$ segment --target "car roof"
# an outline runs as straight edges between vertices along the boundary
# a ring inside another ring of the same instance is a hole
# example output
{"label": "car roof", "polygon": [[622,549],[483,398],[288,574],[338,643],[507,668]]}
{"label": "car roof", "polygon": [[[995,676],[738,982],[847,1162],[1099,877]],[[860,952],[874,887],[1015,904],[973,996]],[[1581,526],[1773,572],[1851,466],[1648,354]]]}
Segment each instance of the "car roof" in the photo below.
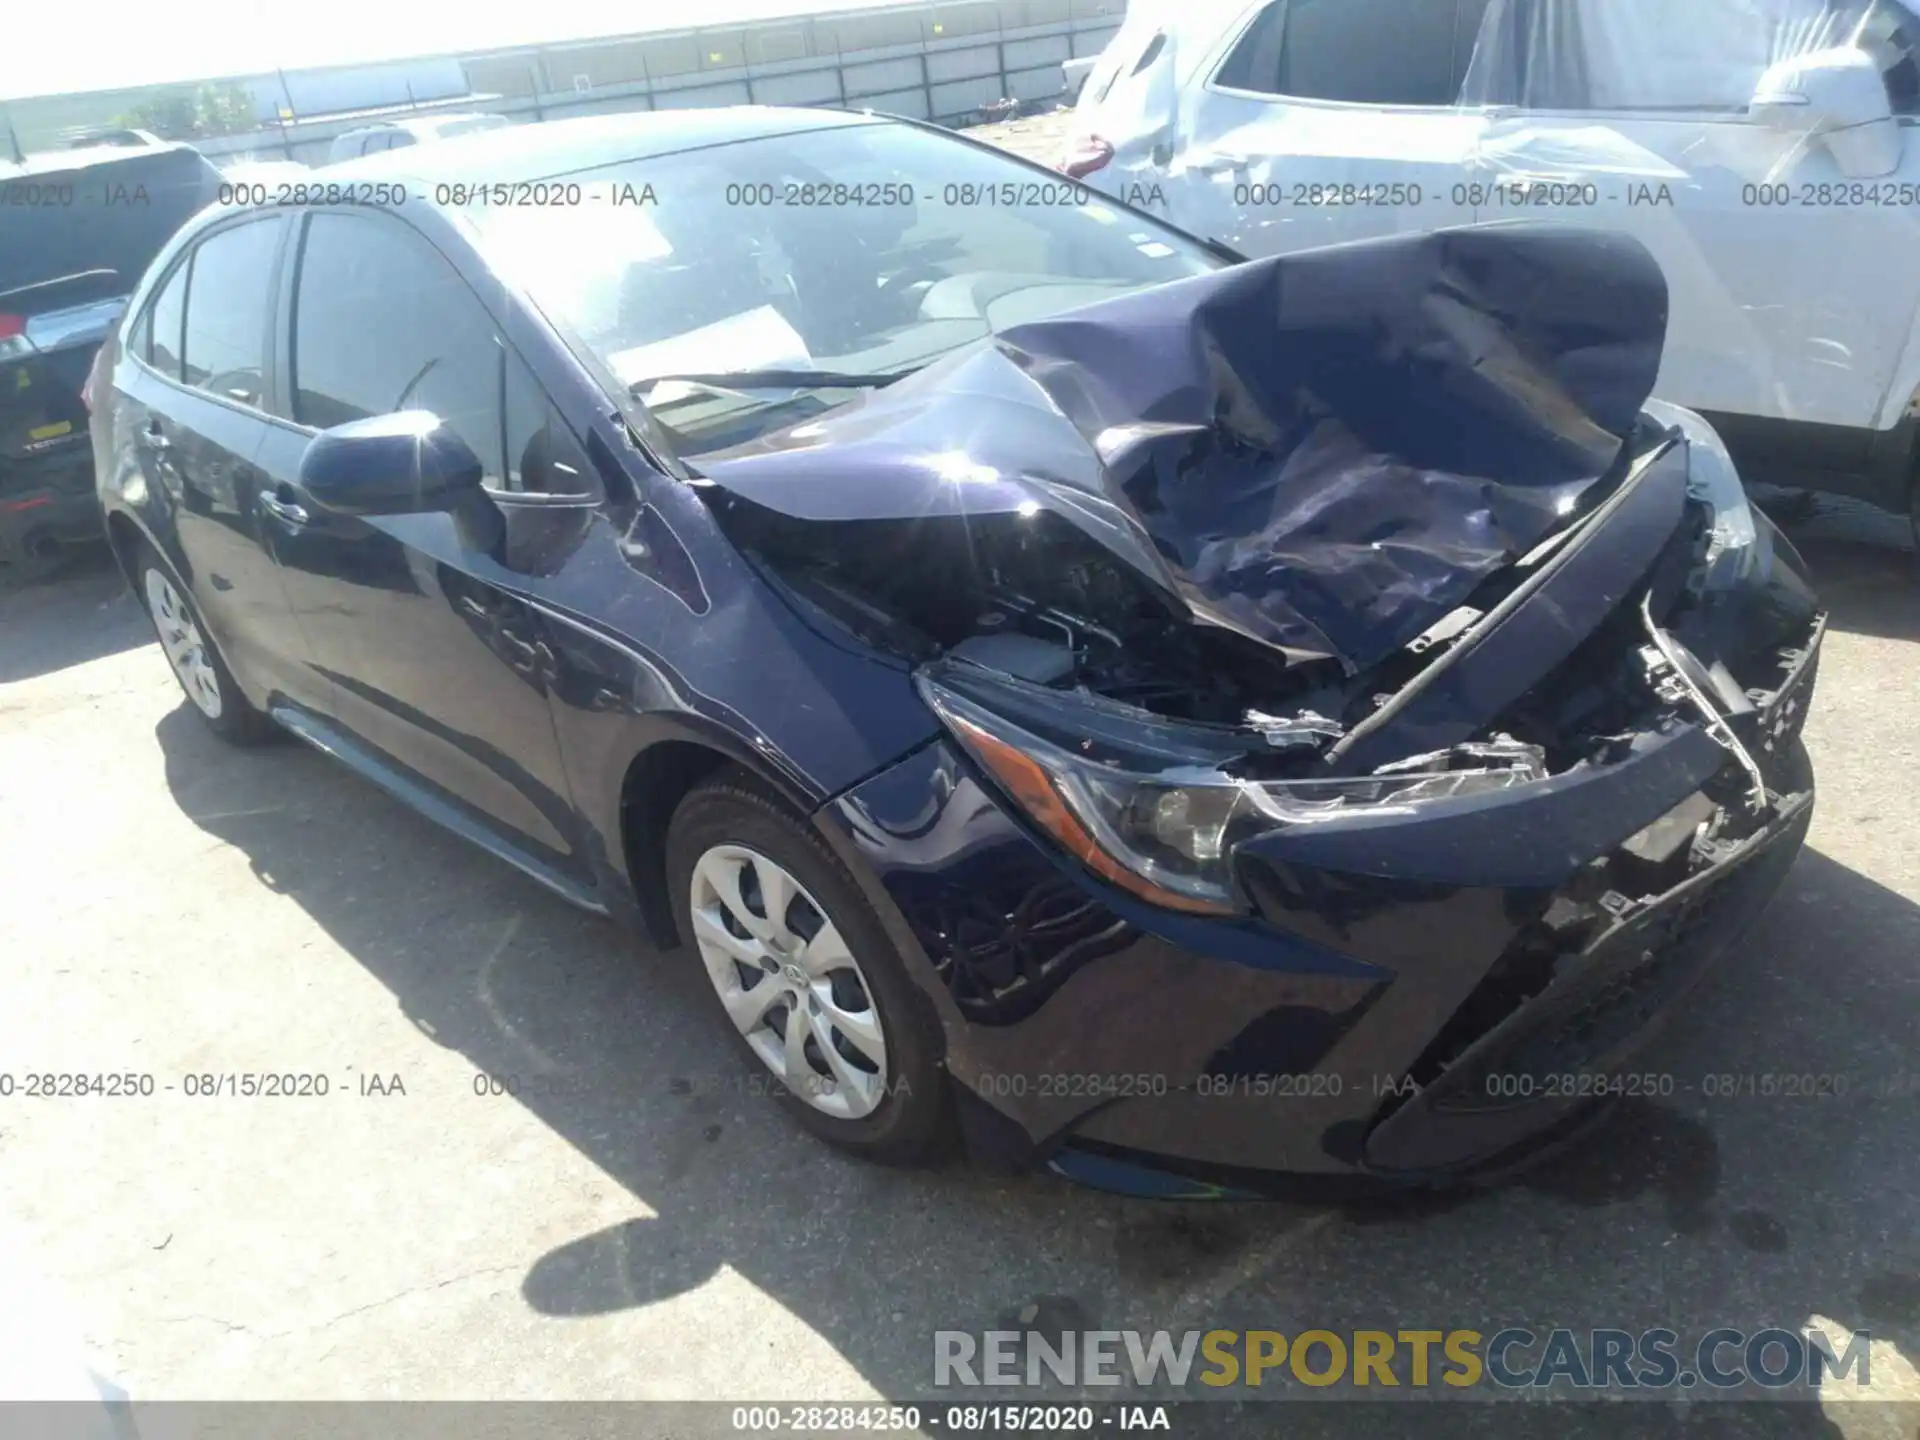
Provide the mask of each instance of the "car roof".
{"label": "car roof", "polygon": [[458,112],[439,112],[424,116],[395,116],[373,120],[347,131],[341,132],[337,139],[376,133],[403,131],[418,134],[431,134],[450,124],[493,119],[508,122],[511,118],[494,112],[462,111]]}
{"label": "car roof", "polygon": [[99,145],[63,150],[28,153],[23,162],[0,160],[0,178],[19,178],[121,165],[136,167],[152,161],[154,157],[175,155],[185,152],[204,158],[192,145],[179,142],[159,142],[140,146],[118,145]]}
{"label": "car roof", "polygon": [[464,112],[444,112],[422,117],[407,117],[391,122],[402,128],[424,132],[431,132],[453,124],[482,120],[497,120],[506,123],[510,117],[492,112],[468,111]]}
{"label": "car roof", "polygon": [[883,117],[850,111],[758,106],[725,107],[624,113],[501,127],[459,135],[434,145],[387,152],[326,167],[327,179],[460,179],[478,175],[501,182],[537,179],[707,147],[818,129],[894,123]]}

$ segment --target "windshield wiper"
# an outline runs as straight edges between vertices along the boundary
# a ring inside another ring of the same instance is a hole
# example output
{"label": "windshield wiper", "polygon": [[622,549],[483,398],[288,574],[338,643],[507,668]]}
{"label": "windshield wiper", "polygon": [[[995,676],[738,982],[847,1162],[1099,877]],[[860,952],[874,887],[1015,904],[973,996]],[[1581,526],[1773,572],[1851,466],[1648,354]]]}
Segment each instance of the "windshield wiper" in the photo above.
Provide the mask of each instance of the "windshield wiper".
{"label": "windshield wiper", "polygon": [[630,391],[637,399],[661,383],[676,382],[724,391],[776,390],[824,388],[882,388],[902,378],[909,372],[867,374],[805,369],[762,369],[731,372],[682,373],[646,377],[630,385]]}

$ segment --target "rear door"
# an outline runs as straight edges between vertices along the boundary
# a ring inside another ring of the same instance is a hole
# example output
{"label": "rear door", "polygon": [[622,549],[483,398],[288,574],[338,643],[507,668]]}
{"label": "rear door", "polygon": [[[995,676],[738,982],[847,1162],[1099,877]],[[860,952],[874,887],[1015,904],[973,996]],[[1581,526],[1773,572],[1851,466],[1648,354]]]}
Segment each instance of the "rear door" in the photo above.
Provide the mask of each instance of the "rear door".
{"label": "rear door", "polygon": [[266,704],[278,693],[309,699],[319,683],[301,664],[302,645],[266,541],[261,506],[263,475],[254,462],[270,424],[265,408],[270,376],[270,334],[281,254],[292,227],[287,214],[246,214],[209,231],[178,258],[129,332],[129,349],[139,363],[124,386],[116,426],[129,429],[151,492],[168,511],[177,562],[229,665],[256,704]]}
{"label": "rear door", "polygon": [[1166,173],[1172,219],[1256,257],[1382,235],[1471,223],[1474,211],[1464,181],[1487,124],[1486,112],[1454,103],[1487,0],[1273,0],[1252,10],[1180,95],[1179,133]]}
{"label": "rear door", "polygon": [[[274,545],[316,667],[333,680],[335,719],[362,741],[527,855],[566,875],[591,876],[575,840],[572,810],[546,695],[553,661],[535,613],[512,594],[516,564],[502,543],[500,512],[487,502],[462,515],[431,513],[363,518],[327,512],[299,488],[299,463],[309,439],[322,428],[410,408],[432,411],[481,457],[489,487],[501,495],[586,486],[594,471],[469,284],[431,243],[397,216],[364,212],[320,211],[308,216],[286,307],[288,423],[274,428],[261,458],[273,481]],[[590,513],[597,496],[581,495],[580,512]]]}

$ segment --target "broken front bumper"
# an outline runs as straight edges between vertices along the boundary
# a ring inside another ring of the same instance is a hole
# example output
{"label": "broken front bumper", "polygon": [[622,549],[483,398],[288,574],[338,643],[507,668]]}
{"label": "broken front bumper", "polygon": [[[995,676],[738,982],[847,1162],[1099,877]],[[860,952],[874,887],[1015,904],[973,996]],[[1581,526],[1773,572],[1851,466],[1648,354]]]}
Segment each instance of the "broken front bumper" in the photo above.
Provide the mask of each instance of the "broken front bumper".
{"label": "broken front bumper", "polygon": [[1598,936],[1563,958],[1548,989],[1522,1003],[1370,1131],[1362,1155],[1369,1170],[1408,1175],[1491,1164],[1535,1135],[1551,1131],[1594,1102],[1622,1094],[1667,1095],[1686,1084],[1670,1076],[1625,1076],[1624,1069],[1717,959],[1727,953],[1771,899],[1801,848],[1814,809],[1811,768],[1801,750],[1795,758],[1804,772],[1803,787],[1777,800],[1771,822],[1711,856],[1699,871],[1659,896],[1634,898],[1612,891],[1601,898],[1610,919]]}
{"label": "broken front bumper", "polygon": [[1811,770],[1799,740],[1818,649],[1817,629],[1743,730],[1768,775],[1768,806],[1750,813],[1745,767],[1696,725],[1670,721],[1641,735],[1617,761],[1516,791],[1343,824],[1297,827],[1240,847],[1239,872],[1258,913],[1238,919],[1184,917],[1146,905],[1087,876],[1030,829],[950,744],[932,745],[850,792],[821,815],[839,834],[945,1022],[948,1064],[975,1152],[1015,1164],[1046,1163],[1089,1182],[1168,1195],[1257,1189],[1276,1172],[1437,1180],[1507,1166],[1637,1082],[1620,1071],[1772,897],[1803,842],[1814,802]]}

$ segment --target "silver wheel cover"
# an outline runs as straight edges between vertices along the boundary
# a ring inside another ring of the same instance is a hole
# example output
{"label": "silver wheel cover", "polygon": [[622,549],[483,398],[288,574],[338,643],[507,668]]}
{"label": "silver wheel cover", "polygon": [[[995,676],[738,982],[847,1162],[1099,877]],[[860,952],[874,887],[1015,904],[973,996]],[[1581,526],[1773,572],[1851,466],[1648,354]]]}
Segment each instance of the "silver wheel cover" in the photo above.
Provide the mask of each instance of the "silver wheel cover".
{"label": "silver wheel cover", "polygon": [[858,1119],[873,1112],[885,1096],[888,1068],[884,1031],[867,977],[821,905],[788,871],[766,857],[739,845],[710,847],[694,866],[691,881],[691,921],[695,942],[708,975],[729,1018],[770,1071],[814,1109],[837,1119]]}
{"label": "silver wheel cover", "polygon": [[147,605],[155,623],[162,649],[185,694],[209,720],[218,720],[224,712],[219,683],[210,652],[191,611],[166,575],[151,566],[146,570],[144,583]]}

